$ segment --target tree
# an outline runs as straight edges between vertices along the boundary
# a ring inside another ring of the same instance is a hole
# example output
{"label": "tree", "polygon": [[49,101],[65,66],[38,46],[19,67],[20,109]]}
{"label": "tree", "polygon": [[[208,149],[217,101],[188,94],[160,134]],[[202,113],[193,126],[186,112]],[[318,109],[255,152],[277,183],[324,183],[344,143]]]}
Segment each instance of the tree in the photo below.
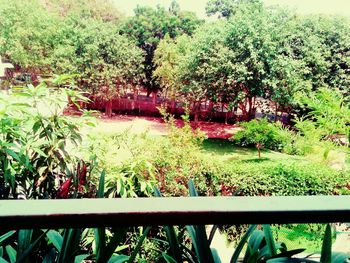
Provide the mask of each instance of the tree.
{"label": "tree", "polygon": [[177,84],[177,78],[175,74],[176,71],[175,68],[177,66],[178,56],[174,39],[173,41],[168,35],[162,40],[161,40],[155,52],[153,61],[156,67],[153,74],[162,90],[164,98],[171,98],[171,108],[174,109],[175,107],[175,100],[177,96],[177,92],[176,88]]}
{"label": "tree", "polygon": [[[106,0],[77,1],[67,0],[62,1],[50,0],[43,1],[35,0],[26,1],[20,0],[9,1],[0,0],[0,14],[2,18],[0,22],[0,54],[12,60],[12,62],[27,72],[38,74],[67,73],[76,72],[75,64],[69,64],[76,55],[74,47],[84,43],[78,42],[78,36],[82,29],[78,22],[88,20],[94,23],[99,21],[101,26],[107,26],[115,28],[120,18],[120,14],[113,9],[110,2]],[[108,11],[113,12],[114,16],[110,17]],[[77,28],[69,27],[73,25],[73,20]]]}
{"label": "tree", "polygon": [[55,35],[61,23],[57,16],[48,12],[36,1],[27,1],[15,0],[10,2],[2,0],[0,2],[0,14],[1,18],[0,25],[0,54],[11,59],[14,64],[29,72],[37,74],[50,71],[50,67],[52,62],[52,55],[54,48],[54,41]]}
{"label": "tree", "polygon": [[119,35],[117,28],[111,26],[107,23],[90,19],[80,20],[71,19],[67,21],[66,28],[63,29],[63,33],[68,32],[65,39],[62,39],[62,51],[67,49],[66,43],[70,43],[68,49],[71,53],[63,60],[59,56],[56,66],[60,66],[60,70],[64,72],[74,70],[73,72],[80,76],[80,83],[81,87],[104,100],[106,103],[106,114],[111,117],[112,111],[112,99],[122,94],[127,88],[134,87],[140,83],[143,78],[143,51],[137,47],[134,42],[129,39],[125,36]]}
{"label": "tree", "polygon": [[248,3],[263,3],[259,0],[209,0],[207,3],[206,8],[206,12],[208,16],[218,14],[222,17],[226,18],[230,17],[235,14],[240,5]]}
{"label": "tree", "polygon": [[181,10],[179,3],[175,0],[173,0],[170,5],[169,10],[170,13],[174,15],[179,15]]}
{"label": "tree", "polygon": [[39,3],[47,10],[52,13],[57,14],[62,17],[68,17],[72,15],[76,15],[82,18],[91,18],[95,20],[101,20],[105,22],[111,22],[115,23],[119,22],[124,17],[115,6],[112,0],[108,0],[39,0]]}
{"label": "tree", "polygon": [[145,51],[144,70],[145,78],[144,85],[148,90],[149,93],[157,91],[159,87],[156,84],[153,74],[155,67],[153,59],[154,57],[154,53],[161,39],[163,39],[167,34],[171,39],[183,34],[192,34],[195,29],[202,23],[193,13],[180,11],[178,14],[174,14],[174,10],[170,12],[158,6],[157,8],[142,7],[138,6],[134,11],[135,15],[127,20],[122,27],[121,32],[135,39],[137,45]]}
{"label": "tree", "polygon": [[275,144],[279,143],[280,139],[278,135],[277,128],[273,124],[269,123],[267,119],[262,119],[260,120],[253,120],[249,122],[242,123],[243,130],[237,132],[233,137],[233,141],[242,146],[246,146],[253,145],[257,148],[258,152],[258,157],[261,158],[261,150],[265,147],[269,148],[273,148]]}
{"label": "tree", "polygon": [[201,104],[209,100],[217,102],[222,101],[223,97],[222,93],[227,89],[231,80],[226,78],[229,74],[231,70],[231,66],[230,62],[232,53],[224,44],[224,39],[226,27],[224,22],[219,21],[219,22],[201,27],[195,34],[188,45],[186,52],[183,52],[183,56],[179,60],[178,72],[177,73],[179,85],[181,92],[190,105],[195,117],[195,121],[198,121]]}
{"label": "tree", "polygon": [[326,69],[323,73],[323,76],[315,76],[318,78],[320,77],[323,81],[322,85],[315,86],[316,88],[326,86],[332,89],[339,89],[347,101],[350,102],[350,93],[349,89],[350,83],[350,49],[348,44],[350,40],[350,19],[343,17],[314,15],[306,18],[302,21],[302,27],[309,29],[310,33],[319,39],[319,49],[323,48],[322,58],[324,62]]}

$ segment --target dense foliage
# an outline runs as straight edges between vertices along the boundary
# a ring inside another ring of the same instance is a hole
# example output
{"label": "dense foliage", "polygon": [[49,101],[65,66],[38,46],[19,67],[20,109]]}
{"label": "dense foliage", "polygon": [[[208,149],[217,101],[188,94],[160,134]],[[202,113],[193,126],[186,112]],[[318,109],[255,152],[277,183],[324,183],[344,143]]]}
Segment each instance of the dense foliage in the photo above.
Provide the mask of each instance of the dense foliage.
{"label": "dense foliage", "polygon": [[[257,99],[262,97],[268,99],[272,102],[275,113],[280,112],[291,113],[296,106],[296,94],[301,91],[307,92],[324,87],[332,89],[340,89],[346,98],[349,94],[349,52],[347,44],[343,41],[349,38],[349,21],[344,18],[316,16],[299,16],[283,9],[266,7],[259,1],[211,1],[208,6],[229,3],[235,7],[225,7],[235,11],[226,19],[204,24],[198,29],[185,46],[181,38],[172,42],[166,39],[156,52],[157,75],[162,81],[163,85],[173,86],[174,79],[169,79],[169,75],[176,79],[177,87],[177,93],[185,95],[187,100],[192,103],[194,112],[203,103],[207,101],[224,104],[228,111],[240,111],[245,119],[252,118],[258,105]],[[173,72],[161,75],[164,69]]]}
{"label": "dense foliage", "polygon": [[[0,199],[111,198],[162,196],[223,196],[322,195],[350,193],[350,175],[347,160],[350,131],[349,93],[350,24],[348,19],[318,15],[302,16],[285,9],[265,6],[260,0],[209,0],[206,9],[208,15],[218,14],[219,18],[212,22],[199,20],[192,12],[182,11],[175,0],[168,9],[137,6],[134,16],[125,18],[115,9],[112,1],[106,0],[28,0],[0,1],[0,55],[15,64],[15,77],[2,85],[6,90],[0,92]],[[85,259],[97,262],[220,262],[215,250],[210,250],[210,242],[204,226],[41,230],[20,230],[0,233],[0,262],[80,262]],[[159,138],[145,133],[141,135],[96,133],[80,129],[83,123],[91,124],[85,116],[79,118],[64,114],[66,108],[87,101],[80,91],[105,101],[107,116],[112,116],[112,100],[133,91],[134,95],[143,88],[156,99],[158,90],[162,91],[165,106],[170,100],[170,108],[176,108],[179,101],[191,108],[183,118],[184,126],[179,128],[165,107],[160,109],[168,128],[168,136]],[[285,262],[303,250],[288,251],[285,245],[276,243],[269,225],[253,226],[244,234],[232,256],[232,262],[236,262],[246,243],[244,262]],[[200,130],[193,130],[190,124],[190,115],[198,122],[203,108],[210,114],[219,106],[228,116],[245,121],[232,139],[240,148],[227,141],[223,142],[231,151],[216,154],[214,150],[204,148],[208,141]],[[261,99],[267,100],[275,121],[279,111],[292,118],[290,128],[264,119],[253,121]],[[331,262],[331,227],[327,225],[320,262]],[[29,74],[28,85],[17,85],[22,73]],[[333,262],[344,262],[347,256],[334,254]],[[75,78],[78,91],[71,89],[70,76]],[[256,151],[249,146],[255,146],[264,158],[256,158]],[[69,74],[54,80],[50,79],[55,74]],[[341,165],[332,165],[332,159],[341,159]],[[312,261],[294,258],[296,262]],[[47,85],[39,79],[46,79]],[[290,155],[270,151],[279,151]]]}
{"label": "dense foliage", "polygon": [[1,144],[0,153],[1,157],[0,180],[0,199],[10,199],[65,198],[69,196],[77,196],[81,194],[86,194],[87,178],[89,171],[87,164],[72,153],[68,153],[70,147],[79,145],[82,139],[79,129],[83,123],[84,119],[78,121],[71,117],[63,115],[63,111],[68,103],[68,95],[73,102],[77,99],[84,99],[78,93],[67,89],[56,90],[49,89],[44,83],[36,87],[30,86],[24,89],[14,90],[9,93],[0,92],[1,110],[0,114],[1,130]]}
{"label": "dense foliage", "polygon": [[249,122],[242,123],[242,129],[244,130],[239,131],[235,134],[233,138],[236,143],[242,146],[255,146],[258,150],[259,159],[261,156],[261,149],[265,147],[269,149],[273,149],[277,150],[282,147],[283,142],[283,138],[280,136],[278,128],[274,124],[270,124],[265,118],[261,120],[253,120]]}
{"label": "dense foliage", "polygon": [[164,98],[170,100],[173,109],[177,100],[185,100],[190,103],[192,111],[197,119],[203,103],[210,102],[208,112],[214,111],[214,105],[219,104],[232,115],[242,114],[245,121],[252,118],[258,106],[257,100],[262,97],[269,100],[274,104],[270,107],[276,116],[280,112],[289,114],[298,108],[295,96],[300,91],[314,91],[322,87],[340,90],[346,100],[349,100],[349,55],[350,23],[346,18],[317,15],[301,16],[284,9],[266,6],[260,1],[250,0],[228,1],[209,1],[207,5],[208,14],[220,13],[225,19],[205,23],[197,18],[193,13],[182,11],[175,0],[168,9],[137,6],[134,16],[127,18],[122,17],[107,0],[89,1],[84,5],[79,1],[25,1],[17,0],[12,2],[0,1],[0,13],[2,18],[0,30],[0,54],[9,59],[22,71],[31,73],[33,82],[38,75],[65,73],[78,74],[81,79],[79,86],[98,95],[106,101],[107,114],[111,115],[110,100],[123,94],[123,90],[136,90],[142,87],[148,89],[148,94],[162,90]]}
{"label": "dense foliage", "polygon": [[137,45],[145,51],[144,73],[145,77],[144,84],[147,88],[149,92],[154,91],[158,89],[153,77],[153,73],[155,69],[154,60],[154,53],[161,39],[163,39],[166,35],[172,38],[174,38],[184,34],[191,35],[194,31],[203,22],[198,19],[194,13],[181,11],[175,0],[168,11],[165,9],[158,6],[156,9],[148,7],[137,7],[134,11],[136,15],[126,20],[121,29],[122,32],[135,39]]}

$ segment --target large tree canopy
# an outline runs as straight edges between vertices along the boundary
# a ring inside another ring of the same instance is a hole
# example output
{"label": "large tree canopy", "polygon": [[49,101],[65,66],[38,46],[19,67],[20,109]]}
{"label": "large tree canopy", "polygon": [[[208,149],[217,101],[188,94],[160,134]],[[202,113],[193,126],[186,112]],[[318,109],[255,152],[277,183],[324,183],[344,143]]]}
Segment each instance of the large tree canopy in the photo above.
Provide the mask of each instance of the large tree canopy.
{"label": "large tree canopy", "polygon": [[[297,92],[314,90],[323,87],[338,88],[345,93],[349,93],[349,50],[347,42],[349,38],[349,20],[316,16],[299,16],[285,9],[273,8],[267,8],[259,1],[227,1],[235,6],[235,12],[229,18],[212,23],[206,23],[197,30],[188,42],[185,52],[179,52],[179,41],[166,41],[160,45],[156,52],[156,75],[161,81],[162,85],[176,86],[178,91],[193,103],[198,105],[203,101],[207,101],[224,103],[229,110],[239,107],[247,119],[251,118],[256,106],[255,101],[257,97],[263,97],[275,103],[276,111],[290,112],[292,108],[296,103],[294,96]],[[215,1],[224,5],[225,1]]]}
{"label": "large tree canopy", "polygon": [[202,21],[197,18],[194,13],[180,11],[174,1],[169,11],[158,6],[157,8],[143,7],[138,6],[135,10],[135,15],[127,20],[122,28],[121,32],[135,39],[137,45],[145,51],[145,62],[144,66],[145,70],[145,80],[144,84],[148,89],[149,91],[158,89],[153,77],[153,71],[155,70],[155,66],[153,62],[154,53],[161,39],[163,39],[167,34],[170,38],[174,38],[183,34],[191,35],[194,31],[202,22]]}
{"label": "large tree canopy", "polygon": [[0,0],[0,55],[12,61],[16,68],[34,75],[43,74],[75,74],[79,76],[79,83],[81,87],[101,96],[109,101],[127,87],[142,85],[148,89],[149,94],[162,88],[164,96],[171,99],[173,105],[179,96],[188,100],[196,112],[203,102],[219,103],[229,111],[241,109],[246,119],[252,118],[256,105],[256,99],[262,97],[274,103],[275,111],[290,112],[295,105],[295,94],[300,91],[315,91],[322,87],[340,90],[346,99],[350,101],[350,65],[350,21],[346,18],[317,15],[301,16],[284,9],[267,7],[259,0],[209,0],[207,7],[208,14],[220,13],[225,19],[205,23],[197,18],[193,13],[182,11],[176,1],[172,1],[169,9],[162,8],[136,7],[134,16],[127,18],[122,17],[110,0],[63,0],[16,0],[10,1]]}
{"label": "large tree canopy", "polygon": [[39,0],[39,2],[44,8],[50,12],[57,14],[62,17],[66,17],[74,14],[84,18],[92,18],[96,20],[100,19],[105,22],[119,22],[123,17],[111,0]]}
{"label": "large tree canopy", "polygon": [[219,14],[220,17],[230,17],[235,14],[242,4],[249,4],[253,3],[258,4],[256,3],[262,4],[262,0],[209,0],[207,3],[206,8],[206,12],[208,16]]}
{"label": "large tree canopy", "polygon": [[0,3],[0,54],[12,59],[13,63],[27,69],[47,71],[51,65],[55,34],[59,27],[60,21],[56,15],[48,13],[38,2],[33,0],[27,1],[14,0],[9,3],[9,1],[1,0]]}

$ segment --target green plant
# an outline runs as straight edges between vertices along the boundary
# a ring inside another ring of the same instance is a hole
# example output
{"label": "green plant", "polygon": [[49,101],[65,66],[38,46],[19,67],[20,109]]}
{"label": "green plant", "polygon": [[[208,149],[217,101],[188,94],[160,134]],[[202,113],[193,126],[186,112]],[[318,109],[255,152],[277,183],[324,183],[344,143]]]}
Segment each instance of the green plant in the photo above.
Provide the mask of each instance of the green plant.
{"label": "green plant", "polygon": [[[231,258],[230,262],[235,263],[239,262],[240,255],[244,255],[243,262],[317,262],[304,257],[298,258],[298,254],[306,250],[304,248],[291,250],[288,250],[287,246],[283,243],[276,242],[273,232],[270,225],[251,225],[247,230],[238,243]],[[166,226],[165,229],[169,248],[161,254],[167,262],[181,262],[185,260],[191,262],[216,262],[221,262],[220,258],[215,250],[210,248],[211,240],[218,226],[214,226],[208,239],[206,232],[205,226],[186,226],[186,229],[191,239],[191,246],[190,248],[193,253],[188,253],[188,248],[182,243],[173,226]],[[341,253],[332,253],[332,233],[330,225],[328,223],[324,236],[320,262],[344,262],[350,257]],[[196,197],[198,194],[191,179],[188,186],[191,197]],[[155,195],[161,197],[160,191],[155,188]]]}
{"label": "green plant", "polygon": [[273,162],[236,162],[231,165],[226,165],[217,171],[218,182],[223,184],[228,188],[235,189],[238,195],[242,195],[246,196],[253,195],[257,196],[262,195],[292,196],[295,195],[322,195],[337,194],[339,190],[346,186],[349,179],[349,174],[345,171],[336,171],[328,167],[324,164],[301,162],[292,162],[284,164]]}
{"label": "green plant", "polygon": [[282,134],[279,129],[275,124],[269,123],[267,119],[263,119],[259,120],[253,120],[249,122],[245,122],[241,124],[243,130],[239,131],[233,136],[232,140],[239,145],[244,146],[249,146],[253,145],[257,148],[259,159],[261,156],[261,149],[265,148],[272,149],[276,149],[281,148],[280,145],[285,144],[284,140],[286,140],[286,136],[282,136]]}
{"label": "green plant", "polygon": [[[35,87],[31,85],[27,87],[12,89],[7,93],[0,93],[0,100],[2,104],[0,115],[1,129],[0,133],[1,139],[0,158],[1,162],[0,173],[0,193],[3,198],[18,198],[19,194],[23,198],[45,198],[66,197],[69,191],[76,196],[86,185],[86,177],[88,173],[88,166],[69,150],[80,145],[82,139],[79,128],[89,120],[83,118],[79,121],[72,117],[64,115],[64,111],[70,101],[75,104],[77,100],[87,100],[78,92],[64,88],[54,89],[47,87],[44,82]],[[72,184],[71,191],[65,189]],[[53,82],[58,84],[62,77]]]}

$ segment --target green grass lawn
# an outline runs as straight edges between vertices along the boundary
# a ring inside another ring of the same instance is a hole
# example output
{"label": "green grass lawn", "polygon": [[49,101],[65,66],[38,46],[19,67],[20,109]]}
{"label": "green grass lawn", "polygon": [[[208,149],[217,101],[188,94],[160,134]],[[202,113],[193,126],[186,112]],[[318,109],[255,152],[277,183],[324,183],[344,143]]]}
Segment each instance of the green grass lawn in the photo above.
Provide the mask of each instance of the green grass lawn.
{"label": "green grass lawn", "polygon": [[222,139],[205,139],[202,146],[203,152],[205,154],[211,155],[220,160],[225,161],[237,161],[257,163],[269,162],[290,163],[296,162],[301,163],[315,163],[322,162],[326,164],[332,164],[333,161],[342,162],[346,170],[350,171],[350,149],[342,149],[337,152],[332,152],[329,154],[328,161],[323,160],[322,156],[318,156],[312,155],[305,157],[306,156],[291,155],[269,150],[262,150],[260,160],[258,157],[258,152],[256,148],[252,147],[250,148],[237,146],[232,142],[228,140]]}
{"label": "green grass lawn", "polygon": [[203,148],[203,153],[207,154],[212,155],[224,161],[235,161],[256,162],[277,161],[281,162],[286,161],[290,162],[293,161],[299,161],[309,162],[305,158],[301,156],[291,155],[281,153],[269,150],[262,150],[260,160],[258,157],[258,151],[254,148],[250,148],[237,146],[232,142],[228,140],[222,139],[208,139],[203,142],[202,150]]}

